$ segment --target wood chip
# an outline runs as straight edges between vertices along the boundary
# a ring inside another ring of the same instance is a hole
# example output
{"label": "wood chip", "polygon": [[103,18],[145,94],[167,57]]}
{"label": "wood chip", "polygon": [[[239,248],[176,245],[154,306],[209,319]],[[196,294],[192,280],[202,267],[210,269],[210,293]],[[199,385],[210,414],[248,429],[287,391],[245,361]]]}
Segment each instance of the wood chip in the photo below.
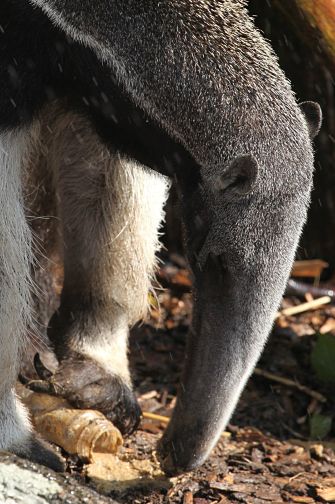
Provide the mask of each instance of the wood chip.
{"label": "wood chip", "polygon": [[329,487],[331,488],[317,489],[316,488],[316,492],[317,496],[321,498],[327,502],[334,502],[335,500],[335,487]]}
{"label": "wood chip", "polygon": [[231,502],[230,499],[226,498],[228,497],[223,496],[217,504],[229,504]]}
{"label": "wood chip", "polygon": [[193,496],[192,492],[188,491],[186,491],[183,496],[183,504],[192,504],[194,503]]}
{"label": "wood chip", "polygon": [[307,496],[304,496],[290,495],[290,499],[295,503],[312,504],[316,503],[314,502],[316,501],[312,498]]}
{"label": "wood chip", "polygon": [[323,270],[329,266],[325,261],[320,260],[315,260],[295,261],[291,273],[291,277],[304,277],[319,278]]}

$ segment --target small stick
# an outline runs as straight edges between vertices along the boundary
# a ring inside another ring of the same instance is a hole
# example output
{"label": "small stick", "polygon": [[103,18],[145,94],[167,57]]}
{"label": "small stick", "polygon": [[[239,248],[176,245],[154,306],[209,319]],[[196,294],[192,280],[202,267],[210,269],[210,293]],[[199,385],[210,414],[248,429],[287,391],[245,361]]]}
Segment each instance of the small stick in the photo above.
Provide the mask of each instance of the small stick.
{"label": "small stick", "polygon": [[[169,417],[153,413],[144,411],[142,414],[143,418],[147,418],[147,419],[159,421],[165,424],[168,424],[170,420],[170,418]],[[224,431],[221,435],[221,437],[226,438],[227,438],[231,437],[231,433],[226,431]]]}
{"label": "small stick", "polygon": [[327,401],[326,397],[322,395],[322,394],[311,389],[310,388],[290,379],[276,375],[272,373],[261,369],[256,367],[254,370],[255,374],[276,382],[286,386],[293,387],[310,396],[318,401],[323,403]]}
{"label": "small stick", "polygon": [[159,421],[166,424],[169,423],[170,419],[169,417],[149,412],[142,412],[142,416],[145,418],[153,420]]}
{"label": "small stick", "polygon": [[334,286],[316,286],[309,284],[290,278],[288,281],[285,292],[285,296],[294,296],[303,297],[306,293],[310,293],[313,297],[313,298],[317,298],[323,296],[328,296],[335,300],[335,290]]}
{"label": "small stick", "polygon": [[331,302],[331,300],[332,300],[330,296],[324,296],[319,298],[318,298],[308,302],[300,304],[300,305],[287,308],[284,309],[276,314],[275,319],[279,318],[281,316],[288,316],[297,314],[305,312],[309,310],[315,309],[320,307]]}

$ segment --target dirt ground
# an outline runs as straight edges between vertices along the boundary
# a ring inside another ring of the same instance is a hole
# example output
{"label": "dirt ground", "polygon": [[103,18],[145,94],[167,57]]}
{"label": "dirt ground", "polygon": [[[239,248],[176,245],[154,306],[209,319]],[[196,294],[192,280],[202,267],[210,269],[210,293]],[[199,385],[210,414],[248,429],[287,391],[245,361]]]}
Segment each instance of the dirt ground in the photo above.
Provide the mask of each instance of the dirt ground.
{"label": "dirt ground", "polygon": [[[262,504],[288,502],[296,503],[335,502],[335,438],[331,423],[335,410],[334,394],[332,388],[318,381],[311,366],[311,353],[316,344],[318,332],[335,331],[335,306],[327,305],[321,309],[296,316],[279,318],[257,368],[257,374],[253,374],[244,391],[225,434],[209,459],[201,469],[171,480],[162,477],[152,478],[149,483],[130,482],[123,490],[108,491],[108,496],[118,502],[136,504],[181,503],[185,504],[230,503]],[[175,401],[179,374],[182,366],[186,336],[192,308],[190,289],[191,282],[180,258],[173,257],[161,268],[159,280],[165,289],[157,291],[160,310],[154,297],[152,301],[154,306],[150,322],[134,328],[131,337],[131,363],[136,390],[143,411],[170,417]],[[166,427],[164,422],[144,418],[138,431],[126,440],[120,454],[128,459],[146,460],[152,459],[156,442]],[[81,463],[72,458],[70,473],[82,484],[95,487],[94,482],[85,474]],[[316,430],[316,438],[311,439],[311,417],[319,414],[330,424],[326,430]],[[301,300],[290,298],[283,301],[283,307],[299,304]]]}

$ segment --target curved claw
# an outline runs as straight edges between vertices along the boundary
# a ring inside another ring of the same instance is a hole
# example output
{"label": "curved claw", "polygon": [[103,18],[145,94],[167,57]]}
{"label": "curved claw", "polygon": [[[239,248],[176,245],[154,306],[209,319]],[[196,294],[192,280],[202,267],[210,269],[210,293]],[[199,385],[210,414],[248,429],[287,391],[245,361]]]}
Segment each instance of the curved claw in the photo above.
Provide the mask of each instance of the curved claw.
{"label": "curved claw", "polygon": [[52,377],[53,373],[47,368],[45,366],[41,360],[40,357],[39,353],[36,353],[34,357],[34,366],[37,374],[41,380],[48,380]]}
{"label": "curved claw", "polygon": [[19,382],[23,385],[27,385],[28,384],[30,380],[26,376],[21,373],[19,373],[18,378]]}
{"label": "curved claw", "polygon": [[122,396],[120,400],[110,412],[105,412],[106,417],[112,421],[119,429],[123,436],[129,436],[136,431],[141,421],[142,412],[140,407],[132,391],[129,389],[124,388],[122,391]]}
{"label": "curved claw", "polygon": [[51,382],[47,380],[30,380],[25,384],[27,388],[28,388],[33,391],[39,393],[45,393],[56,396],[61,396],[60,392],[55,385]]}

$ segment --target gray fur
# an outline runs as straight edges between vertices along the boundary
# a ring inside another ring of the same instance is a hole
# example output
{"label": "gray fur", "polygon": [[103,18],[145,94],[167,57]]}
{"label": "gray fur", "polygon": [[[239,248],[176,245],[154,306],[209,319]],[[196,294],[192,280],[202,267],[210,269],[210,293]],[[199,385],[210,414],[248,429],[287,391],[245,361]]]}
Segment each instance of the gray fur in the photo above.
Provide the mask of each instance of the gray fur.
{"label": "gray fur", "polygon": [[[100,58],[108,64],[136,102],[185,145],[199,163],[205,176],[222,171],[237,154],[252,153],[262,163],[261,168],[271,172],[279,168],[273,166],[273,159],[283,160],[290,150],[297,151],[301,143],[306,144],[307,126],[296,103],[288,82],[278,66],[277,59],[268,45],[255,28],[247,13],[244,0],[220,0],[212,1],[172,0],[149,2],[136,0],[116,1],[101,0],[96,2],[73,0],[31,0],[42,7],[53,20],[75,38],[92,47]],[[286,183],[300,182],[300,174],[298,169],[295,178]],[[265,145],[264,138],[271,138],[271,143]],[[286,144],[278,147],[284,135]]]}

